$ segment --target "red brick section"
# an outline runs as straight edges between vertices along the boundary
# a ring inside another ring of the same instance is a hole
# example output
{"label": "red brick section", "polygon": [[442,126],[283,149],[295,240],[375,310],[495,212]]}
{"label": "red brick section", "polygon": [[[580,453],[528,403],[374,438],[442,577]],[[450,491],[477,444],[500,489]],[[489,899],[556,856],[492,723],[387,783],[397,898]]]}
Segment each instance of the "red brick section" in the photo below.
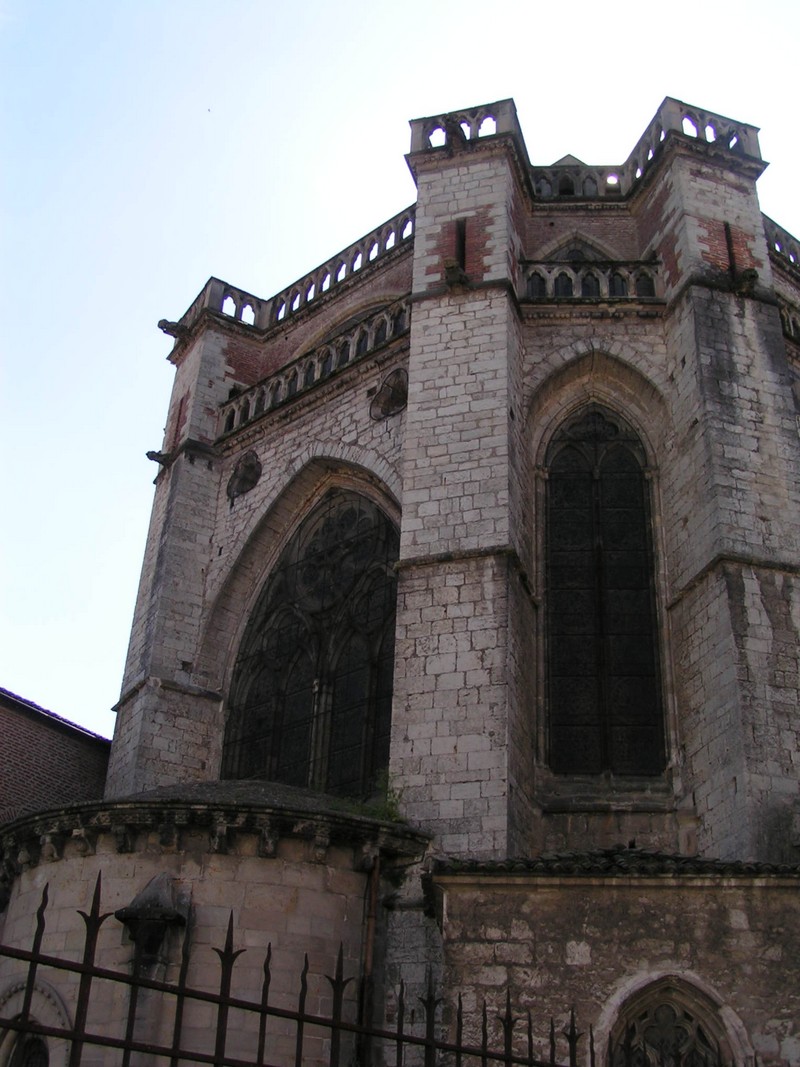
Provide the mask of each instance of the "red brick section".
{"label": "red brick section", "polygon": [[470,280],[477,282],[483,280],[491,237],[490,228],[492,220],[492,214],[489,208],[479,208],[469,216],[462,220],[452,220],[442,224],[438,238],[432,245],[431,254],[437,256],[437,262],[427,266],[425,274],[444,277],[445,261],[458,261],[458,222],[463,221],[466,227],[465,238],[465,271]]}
{"label": "red brick section", "polygon": [[[699,223],[701,234],[699,241],[702,251],[702,259],[723,272],[730,269],[728,249],[724,223],[716,220],[704,220]],[[757,269],[764,264],[753,256],[751,248],[755,234],[748,233],[737,227],[730,225],[730,235],[736,270]]]}
{"label": "red brick section", "polygon": [[100,799],[103,795],[110,742],[0,688],[0,823],[6,822],[25,812],[58,807],[77,802]]}

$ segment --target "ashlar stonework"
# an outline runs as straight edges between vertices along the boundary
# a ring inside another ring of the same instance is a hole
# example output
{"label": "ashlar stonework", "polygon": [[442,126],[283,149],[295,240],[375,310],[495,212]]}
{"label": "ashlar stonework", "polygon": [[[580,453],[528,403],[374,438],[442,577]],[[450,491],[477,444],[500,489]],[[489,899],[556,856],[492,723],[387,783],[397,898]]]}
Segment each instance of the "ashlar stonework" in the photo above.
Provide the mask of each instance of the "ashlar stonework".
{"label": "ashlar stonework", "polygon": [[[212,277],[180,320],[159,324],[174,340],[175,383],[158,462],[155,496],[104,801],[31,816],[3,828],[4,943],[26,947],[45,880],[58,909],[48,951],[76,951],[98,871],[112,910],[138,916],[142,901],[169,892],[175,923],[158,959],[159,973],[175,981],[187,937],[195,938],[194,981],[202,982],[232,913],[237,947],[254,951],[237,972],[241,995],[259,996],[255,950],[275,952],[277,995],[288,997],[304,951],[320,1012],[339,944],[354,981],[345,996],[352,1020],[395,1026],[403,1005],[417,1004],[410,1027],[425,1026],[418,998],[438,989],[437,1033],[455,1034],[457,995],[472,1013],[467,1035],[479,1043],[482,1005],[492,1028],[504,1010],[543,1021],[531,1049],[548,1057],[547,1020],[560,1041],[573,1005],[581,1032],[577,1061],[589,1063],[588,1036],[611,1063],[800,1065],[800,668],[800,242],[760,213],[755,184],[764,167],[756,128],[667,98],[623,165],[595,167],[569,155],[551,166],[531,165],[512,100],[412,121],[408,163],[417,185],[417,202],[268,300]],[[72,1016],[76,982],[41,976],[30,1012],[45,1027]],[[130,968],[135,952],[124,920],[102,927],[102,965]],[[19,1011],[20,960],[0,971],[0,1010]],[[172,1018],[152,995],[137,1010],[152,1034],[167,1034]],[[123,1025],[129,1005],[119,991],[99,1008],[109,1028]],[[213,1047],[213,1018],[199,1009],[191,1023],[198,1043]],[[302,1062],[327,1064],[333,1043],[316,1038]],[[252,1059],[254,1037],[242,1023],[234,1054]],[[0,1037],[0,1064],[22,1038]],[[279,1054],[292,1055],[289,1029]]]}

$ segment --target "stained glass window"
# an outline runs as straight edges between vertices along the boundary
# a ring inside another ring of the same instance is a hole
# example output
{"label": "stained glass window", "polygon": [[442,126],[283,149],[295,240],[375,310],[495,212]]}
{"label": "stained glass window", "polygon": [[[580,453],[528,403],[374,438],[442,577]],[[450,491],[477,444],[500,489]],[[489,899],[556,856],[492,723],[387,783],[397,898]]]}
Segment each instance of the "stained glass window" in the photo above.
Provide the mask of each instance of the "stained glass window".
{"label": "stained glass window", "polygon": [[665,755],[653,577],[652,541],[644,454],[637,436],[621,422],[599,409],[591,409],[562,429],[552,443],[547,456],[547,644],[550,766],[557,773],[657,775],[664,769]]}
{"label": "stained glass window", "polygon": [[353,797],[369,797],[388,762],[393,670],[398,535],[394,526],[374,503],[354,493],[339,490],[329,493],[296,530],[265,584],[243,637],[234,672],[223,758],[223,777],[266,779]]}

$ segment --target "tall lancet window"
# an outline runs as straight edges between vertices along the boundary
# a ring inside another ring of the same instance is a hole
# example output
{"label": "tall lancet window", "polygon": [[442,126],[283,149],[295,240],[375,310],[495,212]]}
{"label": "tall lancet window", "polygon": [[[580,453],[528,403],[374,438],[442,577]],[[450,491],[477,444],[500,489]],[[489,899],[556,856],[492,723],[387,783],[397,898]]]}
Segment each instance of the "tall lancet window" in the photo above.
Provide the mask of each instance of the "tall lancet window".
{"label": "tall lancet window", "polygon": [[547,456],[547,645],[550,767],[558,774],[658,775],[665,767],[665,745],[656,620],[650,503],[644,451],[637,436],[622,420],[599,408],[592,408],[564,426],[552,441]]}
{"label": "tall lancet window", "polygon": [[388,764],[394,652],[396,577],[399,541],[395,527],[376,505],[355,493],[336,490],[327,495],[297,529],[265,583],[243,637],[233,676],[223,758],[223,778],[260,778],[357,798],[369,798]]}

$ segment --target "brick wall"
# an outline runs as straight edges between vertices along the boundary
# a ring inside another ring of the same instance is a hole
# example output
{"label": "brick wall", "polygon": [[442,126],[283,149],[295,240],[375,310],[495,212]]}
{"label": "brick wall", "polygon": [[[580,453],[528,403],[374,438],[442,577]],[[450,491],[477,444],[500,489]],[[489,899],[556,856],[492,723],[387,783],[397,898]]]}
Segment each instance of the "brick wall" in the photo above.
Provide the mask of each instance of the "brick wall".
{"label": "brick wall", "polygon": [[0,753],[0,823],[8,821],[25,812],[97,799],[102,796],[106,773],[110,742],[63,720],[40,708],[3,691],[0,695],[0,735],[2,742]]}

